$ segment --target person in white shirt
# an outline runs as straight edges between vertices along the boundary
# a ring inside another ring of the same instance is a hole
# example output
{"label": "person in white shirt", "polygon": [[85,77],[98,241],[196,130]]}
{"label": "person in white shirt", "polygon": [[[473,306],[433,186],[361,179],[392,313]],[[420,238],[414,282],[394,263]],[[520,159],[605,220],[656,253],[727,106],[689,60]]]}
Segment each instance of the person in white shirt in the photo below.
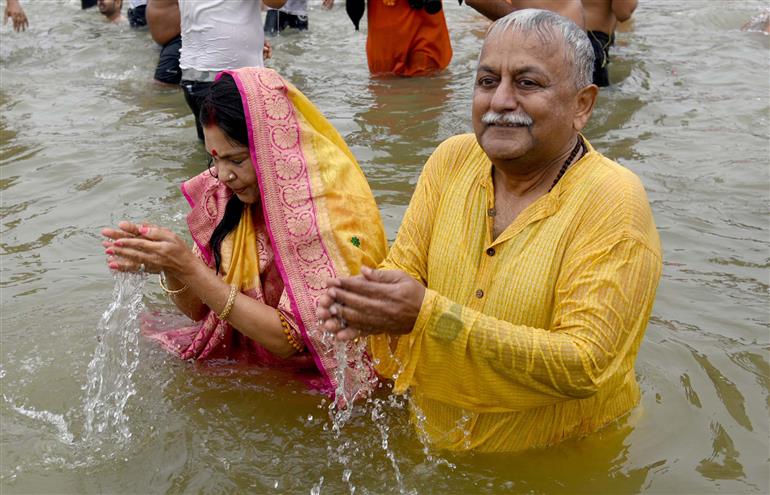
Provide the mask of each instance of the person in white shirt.
{"label": "person in white shirt", "polygon": [[203,141],[203,132],[199,119],[200,103],[206,95],[217,74],[223,70],[264,66],[263,51],[265,46],[264,35],[261,19],[261,9],[263,1],[267,7],[280,9],[287,0],[179,0],[182,43],[180,59],[180,66],[182,73],[181,85],[187,102],[195,117],[198,136]]}

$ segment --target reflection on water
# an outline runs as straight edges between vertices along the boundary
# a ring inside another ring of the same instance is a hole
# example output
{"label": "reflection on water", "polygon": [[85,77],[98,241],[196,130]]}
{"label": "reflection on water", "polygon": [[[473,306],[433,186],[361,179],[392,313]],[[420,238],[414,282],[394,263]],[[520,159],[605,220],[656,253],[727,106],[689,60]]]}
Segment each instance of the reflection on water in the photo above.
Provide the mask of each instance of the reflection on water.
{"label": "reflection on water", "polygon": [[[124,405],[132,435],[124,450],[106,462],[75,451],[71,443],[85,423],[82,389],[94,348],[96,321],[112,300],[112,282],[100,250],[98,228],[121,219],[149,220],[185,233],[185,205],[177,184],[204,169],[204,151],[196,141],[193,120],[178,90],[157,87],[149,81],[159,54],[146,33],[104,24],[96,11],[81,12],[74,1],[26,2],[31,28],[24,34],[0,28],[0,376],[3,398],[0,404],[0,488],[3,493],[208,493],[212,492],[307,493],[315,486],[320,493],[393,493],[752,493],[767,492],[770,395],[768,191],[770,144],[768,35],[739,30],[763,6],[761,1],[640,2],[633,25],[623,29],[612,52],[611,77],[617,84],[603,91],[585,136],[601,151],[633,170],[645,184],[662,238],[665,265],[658,298],[637,365],[643,403],[630,416],[598,433],[551,448],[512,456],[454,455],[426,450],[410,424],[407,408],[380,404],[352,415],[336,441],[328,420],[328,403],[279,371],[183,363],[141,340],[141,358],[133,376],[136,394]],[[370,181],[390,238],[394,237],[424,161],[439,142],[453,134],[468,132],[472,76],[486,22],[465,6],[444,2],[456,54],[447,72],[431,79],[371,79],[366,71],[365,34],[352,31],[341,3],[328,13],[311,0],[311,31],[274,37],[274,67],[307,94],[347,140]],[[144,300],[152,310],[171,310],[161,291],[150,282]],[[332,455],[339,442],[349,442],[344,464]]]}

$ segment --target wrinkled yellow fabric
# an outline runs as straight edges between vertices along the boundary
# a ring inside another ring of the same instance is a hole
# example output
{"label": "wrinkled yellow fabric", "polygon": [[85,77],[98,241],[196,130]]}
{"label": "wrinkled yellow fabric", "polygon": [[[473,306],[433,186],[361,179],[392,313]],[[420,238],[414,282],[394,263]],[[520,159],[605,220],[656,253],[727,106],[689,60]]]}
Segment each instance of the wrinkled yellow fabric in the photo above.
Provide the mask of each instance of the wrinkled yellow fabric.
{"label": "wrinkled yellow fabric", "polygon": [[222,269],[225,273],[223,280],[230,285],[235,286],[243,291],[255,288],[259,281],[259,265],[256,241],[256,236],[252,220],[251,208],[244,208],[239,223],[234,232],[230,234],[224,239],[220,250],[222,254]]}
{"label": "wrinkled yellow fabric", "polygon": [[306,160],[314,162],[308,164],[314,191],[324,191],[323,195],[315,194],[315,199],[321,207],[316,210],[317,220],[322,227],[321,231],[330,254],[335,261],[340,276],[358,275],[361,266],[375,267],[386,256],[387,242],[378,209],[367,181],[354,156],[340,134],[307,98],[291,84],[287,83],[289,97],[296,111],[296,116],[300,127],[301,143]]}
{"label": "wrinkled yellow fabric", "polygon": [[381,268],[403,270],[428,287],[414,331],[399,338],[383,336],[371,337],[369,343],[380,373],[395,380],[395,392],[411,391],[415,424],[439,448],[493,452],[514,451],[550,445],[570,437],[592,432],[629,411],[640,399],[633,366],[652,307],[662,265],[659,239],[644,188],[634,174],[592,149],[570,168],[553,190],[526,208],[496,240],[492,238],[494,195],[490,162],[471,134],[451,138],[440,145],[425,165],[395,242]]}

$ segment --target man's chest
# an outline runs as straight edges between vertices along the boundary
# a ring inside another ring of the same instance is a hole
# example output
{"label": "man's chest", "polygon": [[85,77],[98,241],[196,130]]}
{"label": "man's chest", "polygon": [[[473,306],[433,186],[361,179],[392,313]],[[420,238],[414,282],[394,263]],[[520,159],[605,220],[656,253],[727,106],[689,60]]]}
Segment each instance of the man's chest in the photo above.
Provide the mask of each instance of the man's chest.
{"label": "man's chest", "polygon": [[534,325],[547,323],[553,305],[555,284],[558,277],[565,247],[564,230],[549,218],[529,223],[512,235],[492,238],[497,212],[490,209],[483,198],[468,202],[444,202],[438,210],[428,253],[428,286],[458,303],[508,321]]}

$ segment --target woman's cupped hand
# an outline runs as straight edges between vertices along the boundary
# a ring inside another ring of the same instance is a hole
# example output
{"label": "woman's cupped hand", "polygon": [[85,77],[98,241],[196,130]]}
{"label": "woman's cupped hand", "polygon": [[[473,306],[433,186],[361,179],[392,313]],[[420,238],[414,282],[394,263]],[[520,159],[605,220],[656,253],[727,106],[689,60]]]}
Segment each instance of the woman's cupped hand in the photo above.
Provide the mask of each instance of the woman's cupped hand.
{"label": "woman's cupped hand", "polygon": [[126,272],[135,272],[143,270],[150,273],[158,273],[162,271],[173,276],[181,276],[194,265],[191,259],[195,256],[184,241],[169,229],[151,224],[138,224],[126,221],[121,221],[116,228],[105,228],[101,232],[107,239],[102,244],[108,257],[107,263],[111,269]]}

